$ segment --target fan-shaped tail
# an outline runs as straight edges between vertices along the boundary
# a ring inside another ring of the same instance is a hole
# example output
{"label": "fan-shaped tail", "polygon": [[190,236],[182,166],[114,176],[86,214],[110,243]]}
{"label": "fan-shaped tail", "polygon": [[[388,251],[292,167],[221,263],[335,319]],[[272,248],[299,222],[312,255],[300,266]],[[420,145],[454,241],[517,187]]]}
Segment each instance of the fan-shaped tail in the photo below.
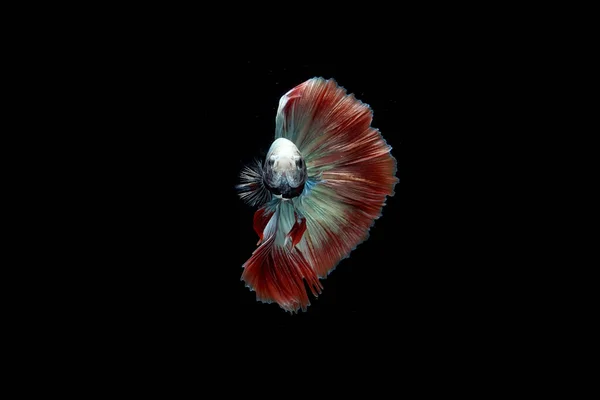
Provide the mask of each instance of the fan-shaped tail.
{"label": "fan-shaped tail", "polygon": [[297,86],[281,98],[276,119],[276,137],[284,137],[294,142],[305,159],[310,180],[302,196],[294,202],[297,209],[306,219],[306,232],[297,247],[320,278],[324,277],[361,242],[367,239],[369,230],[381,213],[387,196],[393,196],[396,182],[396,161],[390,153],[391,148],[385,141],[378,130],[371,127],[372,113],[370,107],[349,94],[333,80],[313,78]]}
{"label": "fan-shaped tail", "polygon": [[305,280],[313,295],[317,296],[321,291],[322,287],[315,272],[302,254],[295,246],[301,238],[305,228],[305,222],[294,210],[293,205],[288,201],[278,200],[256,211],[254,219],[254,228],[260,238],[259,245],[250,258],[243,266],[244,270],[242,278],[250,288],[256,292],[257,300],[268,303],[275,302],[286,311],[296,312],[301,308],[304,312],[310,303],[305,284]]}

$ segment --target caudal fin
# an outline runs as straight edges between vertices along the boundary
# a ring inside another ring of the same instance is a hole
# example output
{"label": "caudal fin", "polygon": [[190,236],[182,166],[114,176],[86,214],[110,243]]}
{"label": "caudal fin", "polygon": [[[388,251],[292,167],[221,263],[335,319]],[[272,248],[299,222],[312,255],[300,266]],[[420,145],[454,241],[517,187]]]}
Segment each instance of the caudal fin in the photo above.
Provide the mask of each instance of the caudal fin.
{"label": "caudal fin", "polygon": [[241,278],[256,294],[257,300],[267,303],[275,302],[284,310],[294,313],[301,309],[305,312],[310,303],[305,282],[314,296],[320,295],[322,287],[315,272],[302,254],[295,246],[299,239],[297,235],[305,229],[304,221],[298,220],[291,224],[289,212],[293,212],[293,206],[286,203],[277,204],[275,211],[270,211],[265,207],[257,210],[254,220],[254,227],[260,238],[260,245],[253,253],[249,260],[243,265],[244,271]]}
{"label": "caudal fin", "polygon": [[306,233],[297,248],[320,277],[324,277],[360,243],[367,239],[370,228],[380,215],[387,196],[393,196],[396,183],[396,161],[390,152],[391,148],[386,142],[379,131],[371,126],[373,115],[370,107],[347,92],[332,79],[314,78],[306,81],[286,93],[280,100],[276,121],[276,137],[283,137],[295,143],[306,162],[309,179],[306,190],[296,204],[298,210],[306,219]]}

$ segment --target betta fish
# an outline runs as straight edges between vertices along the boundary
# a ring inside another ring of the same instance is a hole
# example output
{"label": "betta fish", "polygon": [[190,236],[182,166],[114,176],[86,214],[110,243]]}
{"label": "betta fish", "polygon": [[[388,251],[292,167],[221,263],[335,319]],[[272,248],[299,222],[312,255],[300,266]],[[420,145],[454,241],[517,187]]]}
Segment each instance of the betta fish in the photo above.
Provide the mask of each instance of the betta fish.
{"label": "betta fish", "polygon": [[312,78],[296,86],[280,98],[275,121],[275,137],[264,160],[245,167],[240,174],[241,183],[236,186],[240,198],[251,206],[258,207],[253,219],[254,229],[259,238],[257,248],[243,266],[242,280],[256,295],[257,300],[266,303],[275,302],[283,309],[292,313],[306,310],[310,304],[308,289],[316,299],[323,289],[321,282],[351,251],[368,238],[370,228],[380,216],[387,196],[393,196],[396,183],[396,160],[391,154],[391,149],[378,130],[371,127],[373,115],[370,107],[347,92],[332,79]]}

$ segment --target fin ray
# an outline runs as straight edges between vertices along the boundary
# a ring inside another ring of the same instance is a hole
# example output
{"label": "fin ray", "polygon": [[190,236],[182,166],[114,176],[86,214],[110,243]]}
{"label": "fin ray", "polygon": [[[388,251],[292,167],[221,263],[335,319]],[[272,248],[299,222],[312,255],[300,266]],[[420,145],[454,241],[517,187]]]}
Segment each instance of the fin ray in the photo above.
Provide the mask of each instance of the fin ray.
{"label": "fin ray", "polygon": [[295,202],[297,209],[306,219],[307,229],[297,247],[305,256],[320,278],[324,277],[359,244],[368,238],[370,228],[381,213],[387,196],[393,196],[396,183],[396,161],[390,153],[391,149],[377,129],[371,127],[373,116],[371,108],[341,87],[333,79],[313,78],[295,87],[282,97],[276,120],[276,137],[284,137],[294,142],[306,160],[308,176],[316,183]]}

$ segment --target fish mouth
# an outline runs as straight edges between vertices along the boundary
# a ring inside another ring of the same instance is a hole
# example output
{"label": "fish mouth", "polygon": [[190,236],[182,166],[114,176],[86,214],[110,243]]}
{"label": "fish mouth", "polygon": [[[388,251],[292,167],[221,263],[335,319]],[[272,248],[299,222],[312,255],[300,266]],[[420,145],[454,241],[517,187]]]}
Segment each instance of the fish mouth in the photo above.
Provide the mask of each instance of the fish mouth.
{"label": "fish mouth", "polygon": [[303,191],[305,184],[303,183],[297,187],[293,187],[286,183],[285,183],[276,188],[272,189],[272,194],[279,195],[284,198],[288,199],[300,196]]}
{"label": "fish mouth", "polygon": [[293,198],[299,196],[303,192],[305,184],[304,180],[300,181],[298,185],[297,177],[290,175],[284,173],[277,185],[271,185],[268,179],[264,179],[264,183],[267,189],[276,196],[280,196],[284,198]]}

